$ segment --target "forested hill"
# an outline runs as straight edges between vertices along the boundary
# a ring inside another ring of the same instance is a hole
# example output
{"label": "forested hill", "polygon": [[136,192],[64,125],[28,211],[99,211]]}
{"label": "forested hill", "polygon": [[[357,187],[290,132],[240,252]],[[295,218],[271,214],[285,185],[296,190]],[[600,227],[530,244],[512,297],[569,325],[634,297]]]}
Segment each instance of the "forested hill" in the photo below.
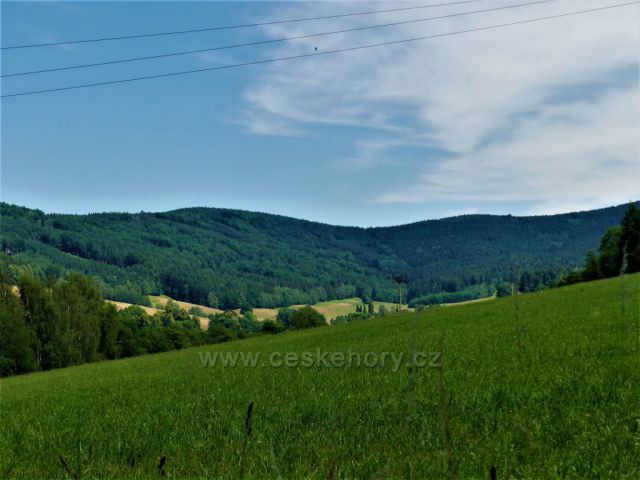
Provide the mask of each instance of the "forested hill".
{"label": "forested hill", "polygon": [[221,307],[270,307],[357,296],[389,301],[395,299],[394,275],[406,275],[409,299],[430,301],[434,298],[461,298],[489,295],[500,282],[511,279],[516,266],[527,290],[554,281],[557,275],[582,263],[586,252],[597,248],[599,240],[606,228],[619,222],[627,206],[553,216],[523,217],[482,215],[467,215],[394,227],[372,228],[339,227],[274,215],[216,208],[190,208],[161,213],[110,213],[83,215],[45,214],[41,211],[0,203],[1,238],[3,257],[14,274],[27,265],[39,276],[60,275],[69,269],[98,277],[106,297],[139,303],[143,295],[163,293],[181,300]]}

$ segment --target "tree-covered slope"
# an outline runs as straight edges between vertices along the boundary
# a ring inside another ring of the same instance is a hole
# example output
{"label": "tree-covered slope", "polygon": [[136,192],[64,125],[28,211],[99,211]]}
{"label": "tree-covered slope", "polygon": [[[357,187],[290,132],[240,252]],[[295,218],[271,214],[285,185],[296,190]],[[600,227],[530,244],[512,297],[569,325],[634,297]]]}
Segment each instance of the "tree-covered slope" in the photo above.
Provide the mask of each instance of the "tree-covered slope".
{"label": "tree-covered slope", "polygon": [[540,272],[552,276],[582,263],[586,252],[597,247],[599,239],[606,228],[619,222],[626,206],[562,215],[531,217],[468,215],[395,227],[371,228],[340,227],[268,214],[213,208],[190,208],[161,213],[110,213],[83,215],[45,214],[41,211],[0,203],[2,250],[10,249],[13,254],[8,259],[12,265],[30,265],[38,275],[58,275],[69,269],[96,276],[101,281],[106,296],[127,301],[137,301],[141,295],[164,293],[181,300],[223,307],[252,306],[268,307],[356,296],[386,300],[395,299],[394,275],[405,275],[409,279],[409,298],[440,292],[454,292],[471,288],[489,292],[492,285],[511,277],[516,266],[522,272]]}

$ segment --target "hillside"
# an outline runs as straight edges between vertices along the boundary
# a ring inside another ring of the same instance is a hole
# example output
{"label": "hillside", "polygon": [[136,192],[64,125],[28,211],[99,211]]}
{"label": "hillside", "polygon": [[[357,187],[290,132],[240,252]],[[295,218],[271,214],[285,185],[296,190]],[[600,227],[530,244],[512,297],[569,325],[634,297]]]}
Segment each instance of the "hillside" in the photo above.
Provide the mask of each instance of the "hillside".
{"label": "hillside", "polygon": [[[3,478],[68,478],[60,458],[81,478],[157,478],[162,471],[174,478],[449,478],[441,421],[449,419],[452,461],[460,478],[489,478],[489,468],[495,465],[498,478],[637,478],[640,474],[639,428],[640,418],[638,335],[640,274],[628,276],[450,308],[432,308],[419,314],[405,314],[234,342],[1,379],[0,474]],[[269,359],[275,354],[312,352],[315,360],[317,349],[330,355],[376,352],[376,366],[313,363],[311,367],[277,365]],[[381,352],[409,355],[413,344],[421,352],[444,352],[441,367],[408,369],[404,363],[381,365]],[[220,354],[254,354],[257,366],[222,367]],[[207,366],[207,352],[218,361],[214,366]]]}
{"label": "hillside", "polygon": [[490,295],[498,282],[512,278],[514,268],[533,274],[534,284],[522,286],[521,290],[536,289],[539,283],[552,283],[559,273],[582,263],[586,252],[597,247],[600,238],[606,228],[620,222],[625,206],[562,215],[531,217],[469,215],[385,228],[340,227],[268,214],[212,208],[190,208],[161,213],[110,213],[83,215],[50,214],[2,203],[0,208],[2,252],[8,249],[14,254],[6,259],[14,265],[29,265],[42,276],[73,270],[98,277],[106,297],[132,303],[141,303],[144,295],[166,294],[178,300],[219,308],[268,307],[310,303],[353,297],[389,301],[398,298],[393,276],[404,275],[409,279],[408,299],[431,294],[462,292],[456,299],[463,300]]}

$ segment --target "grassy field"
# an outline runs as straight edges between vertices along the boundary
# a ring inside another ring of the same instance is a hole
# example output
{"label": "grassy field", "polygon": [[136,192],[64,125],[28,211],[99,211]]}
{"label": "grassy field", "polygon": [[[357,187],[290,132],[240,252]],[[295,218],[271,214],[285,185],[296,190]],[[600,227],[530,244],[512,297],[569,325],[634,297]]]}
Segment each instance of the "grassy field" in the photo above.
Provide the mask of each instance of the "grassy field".
{"label": "grassy field", "polygon": [[[312,305],[315,309],[325,316],[328,322],[341,315],[345,315],[356,311],[356,306],[362,304],[362,299],[355,297],[351,298],[322,302]],[[259,321],[270,320],[275,320],[278,313],[278,308],[254,308],[253,311]],[[206,314],[215,314],[223,311],[206,306],[174,300],[172,301],[181,308],[188,311],[193,307],[199,308]],[[154,307],[163,307],[171,298],[165,295],[159,296],[149,296],[151,302]],[[397,304],[386,302],[382,302],[374,301],[374,306],[377,312],[380,305],[384,305],[390,312],[395,310]],[[301,308],[305,305],[293,305],[292,308]],[[129,305],[119,302],[112,302],[118,305]],[[407,308],[405,304],[402,308]],[[201,319],[201,325],[204,320]]]}
{"label": "grassy field", "polygon": [[[172,478],[450,478],[448,458],[460,478],[489,478],[490,466],[495,466],[498,478],[640,478],[640,426],[639,275],[490,301],[412,313],[180,351],[88,365],[0,380],[0,478],[71,478],[61,464],[60,455],[78,478],[154,478],[163,473]],[[341,367],[321,365],[289,367],[268,365],[273,352],[368,352],[408,353],[412,351],[440,352],[443,339],[443,368],[395,368],[391,365]],[[202,367],[201,352],[255,352],[262,355],[256,367]],[[443,425],[448,425],[450,448],[445,447]],[[252,402],[252,414],[248,421],[247,410]]]}
{"label": "grassy field", "polygon": [[[115,305],[118,310],[122,310],[135,305],[128,303],[111,300],[106,300],[114,305]],[[158,308],[152,307],[136,305],[138,306],[144,310],[148,315],[153,315],[159,312]]]}
{"label": "grassy field", "polygon": [[[329,322],[338,316],[356,312],[357,305],[362,305],[362,300],[356,296],[352,298],[322,302],[314,304],[312,307],[325,316]],[[374,301],[374,306],[376,313],[380,305],[384,305],[390,313],[396,310],[397,304],[386,302],[382,302]],[[295,305],[294,308],[302,307],[304,305]],[[407,306],[403,304],[403,309],[407,309]]]}
{"label": "grassy field", "polygon": [[165,295],[155,296],[150,295],[149,298],[153,306],[157,308],[161,308],[170,300],[184,310],[189,311],[193,307],[199,308],[206,314],[215,314],[224,312],[221,310],[202,305],[195,304],[171,299],[171,298]]}
{"label": "grassy field", "polygon": [[454,306],[458,306],[465,305],[493,300],[497,297],[495,295],[490,297],[485,297],[476,299],[453,303],[446,303],[440,304],[443,306],[447,307]]}

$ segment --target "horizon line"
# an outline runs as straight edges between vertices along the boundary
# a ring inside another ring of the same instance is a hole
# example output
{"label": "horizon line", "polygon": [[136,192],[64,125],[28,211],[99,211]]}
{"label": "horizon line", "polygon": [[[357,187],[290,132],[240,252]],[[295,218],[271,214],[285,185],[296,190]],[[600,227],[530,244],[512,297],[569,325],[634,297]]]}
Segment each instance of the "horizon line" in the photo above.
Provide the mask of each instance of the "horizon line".
{"label": "horizon line", "polygon": [[545,217],[566,215],[596,211],[622,207],[622,206],[640,202],[640,198],[619,204],[589,209],[575,210],[557,213],[524,215],[487,213],[481,212],[467,213],[424,219],[398,224],[371,226],[344,225],[303,218],[277,213],[255,210],[215,206],[195,206],[179,207],[168,210],[148,211],[144,210],[134,211],[94,211],[81,213],[75,212],[58,212],[48,211],[38,208],[21,205],[0,200],[0,204],[31,210],[39,211],[47,215],[63,215],[82,216],[97,215],[120,214],[134,215],[147,214],[165,214],[185,210],[207,209],[212,210],[223,210],[248,213],[275,216],[305,222],[343,228],[369,229],[390,228],[399,227],[433,221],[438,221],[462,217],[479,216],[502,217],[529,218]]}

